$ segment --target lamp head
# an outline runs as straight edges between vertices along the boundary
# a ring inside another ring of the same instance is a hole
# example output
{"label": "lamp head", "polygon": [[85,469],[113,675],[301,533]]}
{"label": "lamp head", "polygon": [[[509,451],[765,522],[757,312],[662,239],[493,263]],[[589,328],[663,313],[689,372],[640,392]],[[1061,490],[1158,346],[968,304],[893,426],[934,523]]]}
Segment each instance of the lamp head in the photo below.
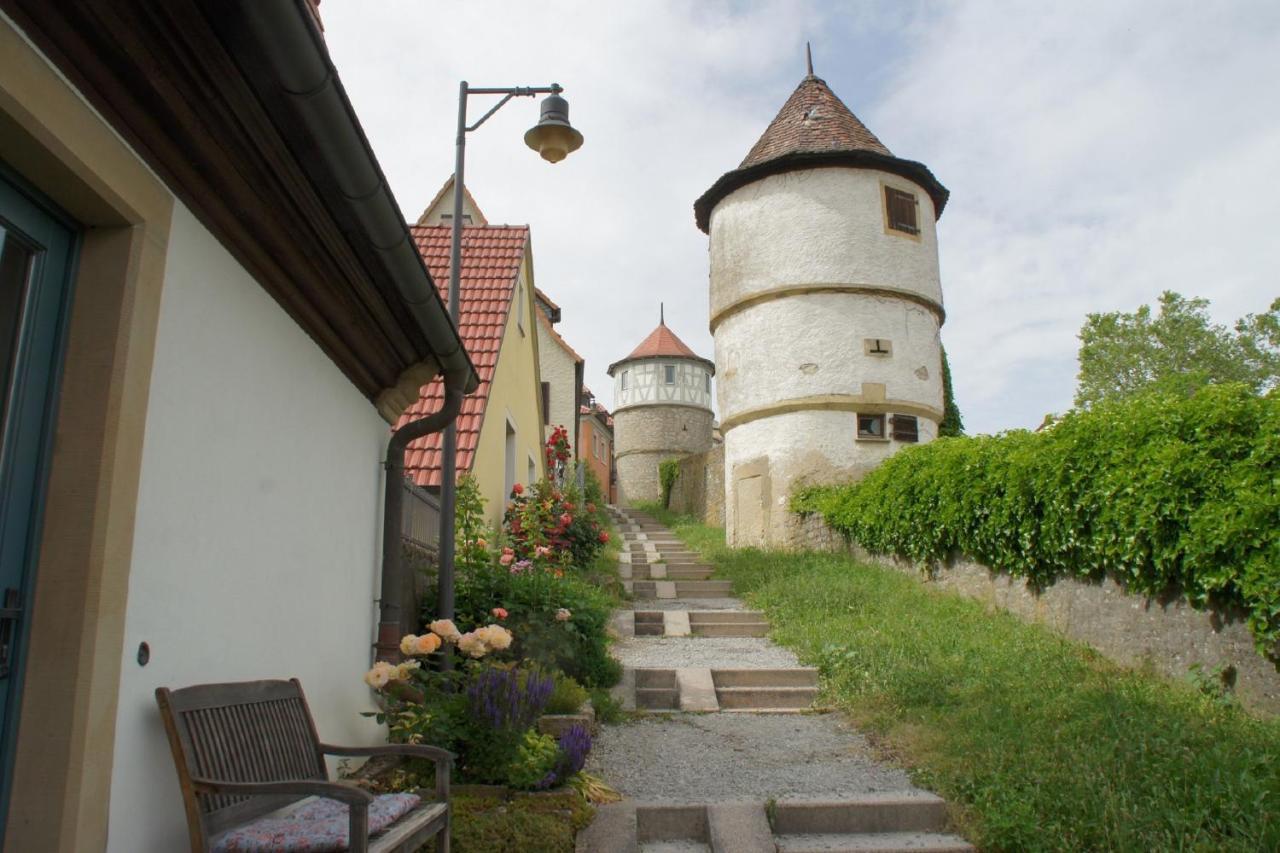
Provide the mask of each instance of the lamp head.
{"label": "lamp head", "polygon": [[570,125],[568,115],[568,102],[557,94],[551,94],[541,102],[541,116],[538,124],[526,132],[524,139],[528,146],[549,162],[556,163],[562,160],[570,153],[578,149],[583,144],[583,135]]}

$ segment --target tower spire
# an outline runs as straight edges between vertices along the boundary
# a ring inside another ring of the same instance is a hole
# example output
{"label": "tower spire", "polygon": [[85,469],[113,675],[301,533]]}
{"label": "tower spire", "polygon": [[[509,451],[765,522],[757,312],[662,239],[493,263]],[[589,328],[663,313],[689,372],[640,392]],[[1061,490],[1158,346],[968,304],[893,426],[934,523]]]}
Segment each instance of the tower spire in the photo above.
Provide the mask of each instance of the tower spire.
{"label": "tower spire", "polygon": [[811,77],[815,76],[814,72],[810,42],[806,41],[806,58],[807,76]]}
{"label": "tower spire", "polygon": [[660,325],[665,325],[664,307],[664,303],[660,301]]}

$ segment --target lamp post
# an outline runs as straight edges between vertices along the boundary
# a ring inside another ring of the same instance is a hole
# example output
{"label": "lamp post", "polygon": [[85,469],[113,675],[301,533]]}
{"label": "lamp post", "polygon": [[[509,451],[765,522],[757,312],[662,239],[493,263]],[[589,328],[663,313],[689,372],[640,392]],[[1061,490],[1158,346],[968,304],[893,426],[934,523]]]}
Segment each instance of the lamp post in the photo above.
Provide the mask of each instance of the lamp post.
{"label": "lamp post", "polygon": [[[472,88],[463,80],[459,89],[448,302],[449,314],[456,327],[460,323],[461,246],[463,222],[464,174],[466,134],[477,129],[512,98],[544,94],[539,122],[524,135],[525,143],[549,162],[558,163],[582,145],[583,135],[571,126],[568,119],[568,102],[559,95],[563,88],[555,83],[545,87]],[[451,421],[444,433],[442,453],[441,516],[440,520],[437,618],[453,619],[454,614],[454,578],[457,438],[455,421]],[[467,125],[467,104],[469,95],[503,95],[501,99],[473,124]]]}

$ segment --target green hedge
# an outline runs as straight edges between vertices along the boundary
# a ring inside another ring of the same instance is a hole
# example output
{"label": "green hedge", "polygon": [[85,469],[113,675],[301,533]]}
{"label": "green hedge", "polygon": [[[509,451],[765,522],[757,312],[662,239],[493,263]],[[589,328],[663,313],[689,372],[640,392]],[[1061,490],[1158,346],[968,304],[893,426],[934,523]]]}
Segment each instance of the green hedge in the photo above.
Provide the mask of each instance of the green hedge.
{"label": "green hedge", "polygon": [[1206,386],[1191,397],[1151,395],[1071,413],[1041,433],[1018,431],[993,436],[942,439],[900,452],[855,485],[801,489],[792,499],[793,512],[821,514],[830,526],[869,550],[921,561],[943,560],[959,554],[1044,587],[1060,577],[1098,578],[1109,574],[1134,592],[1183,595],[1196,607],[1227,604],[1244,607],[1259,651],[1280,666],[1280,392],[1257,397],[1241,385]]}

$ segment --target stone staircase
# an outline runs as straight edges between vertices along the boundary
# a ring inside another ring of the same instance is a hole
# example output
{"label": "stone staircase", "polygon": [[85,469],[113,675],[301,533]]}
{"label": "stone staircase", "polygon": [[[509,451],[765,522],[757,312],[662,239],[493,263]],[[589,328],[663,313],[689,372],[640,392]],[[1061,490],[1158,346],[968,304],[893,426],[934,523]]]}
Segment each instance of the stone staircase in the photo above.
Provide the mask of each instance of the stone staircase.
{"label": "stone staircase", "polygon": [[[616,613],[613,625],[625,643],[644,644],[613,692],[625,709],[645,714],[644,720],[719,719],[765,722],[813,710],[820,689],[817,669],[796,665],[794,656],[766,642],[769,626],[762,612],[740,609],[729,581],[714,578],[714,570],[658,522],[639,511],[611,509],[624,539],[619,570],[634,607]],[[945,801],[925,791],[909,789],[841,797],[703,802],[628,800],[598,808],[594,822],[577,837],[577,853],[820,853],[847,851],[972,851],[970,844],[949,832]],[[726,755],[739,755],[749,762],[751,749],[735,740]],[[641,751],[661,750],[662,740],[636,745]],[[707,654],[690,654],[693,648],[711,649]],[[869,789],[843,787],[847,794]],[[690,778],[701,778],[693,764]],[[795,747],[780,747],[789,757]],[[685,715],[712,714],[711,719]],[[702,666],[679,665],[694,660]]]}
{"label": "stone staircase", "polygon": [[676,851],[709,851],[713,853],[950,853],[970,853],[975,849],[961,838],[946,831],[948,820],[945,802],[932,794],[916,793],[870,794],[839,801],[783,800],[772,802],[736,802],[705,804],[620,803],[598,807],[596,821],[579,835],[578,850],[624,853],[672,853]]}

